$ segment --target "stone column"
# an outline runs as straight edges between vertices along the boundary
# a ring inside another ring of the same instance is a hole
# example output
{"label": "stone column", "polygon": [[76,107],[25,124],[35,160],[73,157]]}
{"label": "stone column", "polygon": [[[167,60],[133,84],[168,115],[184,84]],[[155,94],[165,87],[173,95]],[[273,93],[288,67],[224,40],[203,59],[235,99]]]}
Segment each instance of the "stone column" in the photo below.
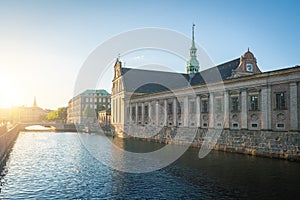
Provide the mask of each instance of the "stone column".
{"label": "stone column", "polygon": [[121,101],[119,96],[117,99],[118,108],[117,112],[118,118],[117,123],[120,124],[121,122]]}
{"label": "stone column", "polygon": [[124,99],[120,97],[120,109],[121,115],[120,120],[120,124],[124,125],[125,123],[125,116],[126,112],[125,114],[126,111],[125,110]]}
{"label": "stone column", "polygon": [[248,128],[247,123],[248,125],[247,118],[247,113],[248,115],[247,110],[247,90],[245,89],[243,89],[241,93],[241,127],[242,129],[246,129]]}
{"label": "stone column", "polygon": [[176,96],[173,100],[173,126],[177,126],[177,99]]}
{"label": "stone column", "polygon": [[121,118],[121,124],[124,125],[127,123],[126,117],[127,119],[128,111],[126,105],[127,105],[124,98],[120,98],[121,102],[121,109],[122,113]]}
{"label": "stone column", "polygon": [[214,93],[210,93],[209,96],[209,128],[214,128]]}
{"label": "stone column", "polygon": [[145,111],[144,104],[143,102],[141,106],[142,111],[141,122],[142,125],[144,125],[144,115]]}
{"label": "stone column", "polygon": [[159,102],[160,101],[156,100],[155,105],[155,123],[157,127],[159,124]]}
{"label": "stone column", "polygon": [[116,110],[115,108],[116,120],[115,118],[116,123],[119,123],[119,99],[117,96],[116,101]]}
{"label": "stone column", "polygon": [[152,111],[151,102],[149,102],[148,105],[148,124],[152,124]]}
{"label": "stone column", "polygon": [[135,112],[136,112],[135,115],[136,113],[135,118],[136,116],[135,122],[137,126],[138,124],[138,103],[135,104],[136,107]]}
{"label": "stone column", "polygon": [[117,121],[117,100],[115,97],[114,102],[114,112],[113,110],[114,115],[113,120],[115,124]]}
{"label": "stone column", "polygon": [[115,123],[115,100],[114,99],[110,100],[112,101],[111,112],[112,117],[111,115],[112,124],[113,123]]}
{"label": "stone column", "polygon": [[128,118],[131,125],[132,121],[132,106],[129,102],[129,118]]}
{"label": "stone column", "polygon": [[224,93],[224,128],[227,129],[229,128],[229,95],[227,89]]}
{"label": "stone column", "polygon": [[293,82],[295,83],[290,83],[290,115],[290,130],[295,131],[299,130],[298,129],[298,110],[297,103],[298,105],[297,96],[297,83]]}
{"label": "stone column", "polygon": [[167,126],[167,115],[168,117],[167,112],[167,99],[165,99],[164,102],[164,126]]}
{"label": "stone column", "polygon": [[189,112],[188,107],[189,101],[188,96],[185,96],[184,99],[184,103],[183,101],[184,106],[184,110],[183,121],[183,125],[184,127],[188,127],[189,126],[188,122],[189,124],[189,120],[188,117],[189,119],[189,114],[188,114]]}
{"label": "stone column", "polygon": [[117,105],[118,103],[118,112],[117,110],[118,119],[117,123],[120,124],[121,122],[121,101],[119,96],[118,100]]}
{"label": "stone column", "polygon": [[201,122],[200,109],[200,97],[198,94],[196,97],[196,126],[199,127],[201,126]]}
{"label": "stone column", "polygon": [[271,128],[271,91],[270,86],[263,86],[261,89],[261,122],[262,126],[261,129],[264,130],[270,130]]}

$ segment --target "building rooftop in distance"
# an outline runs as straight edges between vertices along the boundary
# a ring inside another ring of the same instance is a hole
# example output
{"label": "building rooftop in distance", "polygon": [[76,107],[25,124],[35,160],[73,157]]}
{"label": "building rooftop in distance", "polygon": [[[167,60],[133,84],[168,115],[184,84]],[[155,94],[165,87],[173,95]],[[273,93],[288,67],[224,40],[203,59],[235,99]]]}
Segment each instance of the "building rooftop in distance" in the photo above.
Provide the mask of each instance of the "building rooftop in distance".
{"label": "building rooftop in distance", "polygon": [[110,95],[107,91],[103,89],[95,90],[87,89],[89,90],[86,90],[79,95],[84,96],[86,96],[96,94],[98,94],[102,96],[108,96]]}

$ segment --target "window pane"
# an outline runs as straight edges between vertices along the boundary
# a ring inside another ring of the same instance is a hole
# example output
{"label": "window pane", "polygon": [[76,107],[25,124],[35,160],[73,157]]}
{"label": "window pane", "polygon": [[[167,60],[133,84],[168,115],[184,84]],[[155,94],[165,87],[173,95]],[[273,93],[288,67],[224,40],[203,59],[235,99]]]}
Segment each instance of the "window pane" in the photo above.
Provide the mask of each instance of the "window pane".
{"label": "window pane", "polygon": [[239,102],[238,99],[239,101],[238,97],[233,97],[231,98],[232,102],[232,111],[238,111]]}
{"label": "window pane", "polygon": [[285,109],[286,105],[285,104],[285,93],[283,92],[279,92],[281,93],[276,93],[276,109]]}
{"label": "window pane", "polygon": [[168,106],[168,114],[172,114],[173,112],[172,113],[173,110],[173,106],[172,108],[173,104],[171,103],[169,103]]}
{"label": "window pane", "polygon": [[144,106],[144,115],[147,116],[148,116],[148,110],[149,112],[148,107],[149,106]]}
{"label": "window pane", "polygon": [[222,110],[222,102],[220,98],[216,99],[216,110],[217,112],[221,112]]}
{"label": "window pane", "polygon": [[180,104],[178,101],[177,108],[177,114],[180,115],[181,115],[181,105],[184,103],[180,102]]}
{"label": "window pane", "polygon": [[134,105],[132,108],[132,114],[131,112],[132,116],[132,120],[135,120],[136,112],[136,107]]}
{"label": "window pane", "polygon": [[190,113],[195,113],[195,103],[196,102],[192,101],[190,103]]}
{"label": "window pane", "polygon": [[208,101],[206,100],[202,100],[202,110],[201,108],[202,112],[208,112]]}
{"label": "window pane", "polygon": [[256,111],[257,109],[258,111],[258,96],[257,95],[254,95],[250,96],[250,110]]}

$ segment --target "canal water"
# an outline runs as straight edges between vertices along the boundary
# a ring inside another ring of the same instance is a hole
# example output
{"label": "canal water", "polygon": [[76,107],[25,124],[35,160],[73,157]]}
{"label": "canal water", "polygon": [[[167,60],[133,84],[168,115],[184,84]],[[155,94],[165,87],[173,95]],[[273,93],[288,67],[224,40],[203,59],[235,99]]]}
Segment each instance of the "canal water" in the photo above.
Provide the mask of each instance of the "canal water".
{"label": "canal water", "polygon": [[[112,169],[104,165],[92,156],[83,145],[77,133],[29,132],[22,132],[19,136],[1,175],[0,198],[5,199],[292,199],[299,197],[300,179],[300,163],[220,152],[212,152],[202,160],[198,158],[198,149],[190,148],[174,163],[162,169],[153,172],[136,174],[123,172]],[[121,148],[137,152],[145,152],[160,148],[163,144],[149,143],[140,141],[124,140],[118,138],[110,139]],[[91,140],[100,139],[105,136],[93,135],[83,135]]]}

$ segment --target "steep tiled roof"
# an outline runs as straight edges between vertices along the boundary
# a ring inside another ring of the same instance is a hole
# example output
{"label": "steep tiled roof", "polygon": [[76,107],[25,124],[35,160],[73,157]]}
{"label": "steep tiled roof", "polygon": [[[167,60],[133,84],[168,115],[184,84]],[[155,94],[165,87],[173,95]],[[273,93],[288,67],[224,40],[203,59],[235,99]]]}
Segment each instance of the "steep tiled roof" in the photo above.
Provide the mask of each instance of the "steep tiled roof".
{"label": "steep tiled roof", "polygon": [[239,64],[239,58],[233,60],[208,69],[195,74],[185,74],[170,72],[157,71],[145,70],[129,68],[121,68],[121,72],[123,77],[123,80],[125,91],[129,92],[146,93],[153,93],[182,88],[186,87],[190,85],[192,86],[199,85],[216,82],[227,79],[231,77],[232,70],[236,69]]}
{"label": "steep tiled roof", "polygon": [[192,78],[191,83],[192,86],[210,83],[221,81],[230,78],[232,74],[232,70],[236,69],[238,67],[240,60],[239,58],[233,60],[216,66],[205,70],[198,73]]}

